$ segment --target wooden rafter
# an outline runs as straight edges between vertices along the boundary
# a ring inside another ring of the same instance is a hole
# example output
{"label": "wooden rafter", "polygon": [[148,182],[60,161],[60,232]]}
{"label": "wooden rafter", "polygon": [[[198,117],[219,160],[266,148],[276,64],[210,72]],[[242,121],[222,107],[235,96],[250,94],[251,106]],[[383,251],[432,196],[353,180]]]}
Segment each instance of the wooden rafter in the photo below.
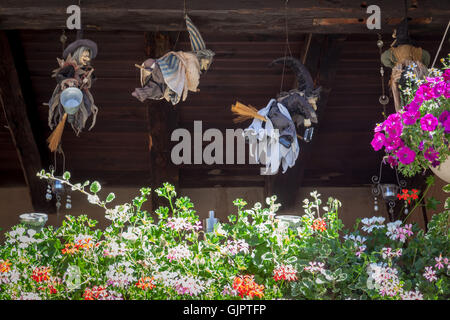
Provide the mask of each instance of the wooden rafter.
{"label": "wooden rafter", "polygon": [[6,33],[2,31],[0,34],[0,55],[2,58],[0,62],[0,94],[2,107],[13,142],[17,152],[18,157],[30,195],[33,208],[38,212],[44,212],[49,213],[54,211],[53,206],[45,200],[46,185],[35,174],[43,168],[40,155],[39,150],[34,138],[32,128],[30,124],[27,112],[27,107],[23,95],[18,75],[15,66],[13,57]]}
{"label": "wooden rafter", "polygon": [[[311,32],[318,33],[358,33],[377,32],[390,33],[395,22],[403,18],[404,12],[403,1],[382,0],[375,3],[381,8],[382,30],[367,30],[366,21],[369,15],[366,11],[368,5],[364,2],[349,0],[319,1],[315,0],[289,1],[287,12],[291,34]],[[183,16],[183,3],[179,1],[171,1],[157,0],[153,1],[141,0],[127,1],[125,6],[122,0],[99,0],[97,1],[86,1],[81,4],[83,20],[86,30],[120,30],[177,31],[184,27],[180,22]],[[279,34],[283,23],[279,23],[285,17],[284,1],[274,0],[267,0],[263,3],[258,0],[243,1],[239,0],[219,1],[198,0],[187,3],[188,12],[201,29],[219,32],[249,34]],[[66,10],[67,6],[74,4],[72,0],[44,0],[37,2],[33,0],[3,0],[0,4],[0,29],[60,29],[65,27],[67,17]],[[410,4],[408,15],[414,23],[411,28],[425,33],[433,30],[440,30],[441,26],[447,22],[450,11],[447,1],[437,0],[418,1],[416,6]]]}
{"label": "wooden rafter", "polygon": [[322,88],[320,99],[318,103],[317,117],[319,122],[314,128],[314,135],[312,141],[308,143],[300,142],[300,153],[295,166],[289,169],[285,174],[279,173],[270,181],[274,185],[270,188],[278,197],[278,202],[283,204],[283,211],[288,210],[294,206],[297,193],[302,184],[305,171],[310,160],[311,151],[314,146],[315,138],[318,134],[320,123],[326,108],[329,95],[331,91],[339,60],[341,50],[345,37],[341,36],[330,35],[324,36],[320,35],[312,38],[309,47],[305,65],[307,67],[316,83],[316,86],[321,86]]}
{"label": "wooden rafter", "polygon": [[[169,103],[164,99],[159,101],[151,101],[146,103],[147,113],[147,127],[149,139],[149,163],[150,185],[153,190],[162,186],[164,182],[168,182],[178,187],[178,168],[171,162],[170,153],[170,139],[171,133],[177,126],[177,110]],[[169,34],[145,32],[145,53],[148,58],[156,58],[160,57],[171,50],[170,43],[170,39]],[[154,210],[161,205],[165,205],[154,191],[152,194],[152,206]]]}

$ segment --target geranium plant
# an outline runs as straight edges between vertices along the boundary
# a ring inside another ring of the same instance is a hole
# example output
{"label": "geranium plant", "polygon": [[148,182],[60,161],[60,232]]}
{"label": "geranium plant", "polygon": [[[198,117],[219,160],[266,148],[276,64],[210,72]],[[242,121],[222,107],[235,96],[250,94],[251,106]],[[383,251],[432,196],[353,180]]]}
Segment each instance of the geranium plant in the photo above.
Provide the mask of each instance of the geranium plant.
{"label": "geranium plant", "polygon": [[413,299],[448,299],[450,287],[449,274],[449,216],[450,200],[446,204],[446,212],[434,216],[430,224],[430,231],[426,234],[416,226],[398,221],[386,224],[383,217],[365,218],[357,222],[354,231],[344,230],[339,216],[340,202],[332,197],[323,206],[319,193],[313,191],[303,203],[304,213],[295,225],[277,219],[276,213],[279,207],[274,196],[266,199],[266,207],[259,202],[250,208],[243,199],[235,199],[236,213],[228,216],[228,221],[215,224],[212,232],[205,232],[192,203],[187,197],[179,197],[173,186],[166,183],[154,192],[167,200],[167,206],[162,206],[153,213],[142,209],[151,191],[146,187],[129,203],[111,207],[114,196],[111,192],[103,202],[100,197],[101,186],[98,182],[78,184],[69,183],[69,174],[57,179],[52,173],[40,172],[39,177],[46,179],[56,179],[86,195],[88,201],[105,209],[105,216],[111,223],[105,230],[95,228],[96,222],[85,215],[67,216],[59,228],[48,226],[38,232],[23,225],[17,225],[6,233],[6,241],[0,248],[0,299],[78,299],[82,300],[153,299]]}
{"label": "geranium plant", "polygon": [[449,66],[450,62],[449,55],[446,60],[442,60],[443,70],[429,69],[429,76],[424,79],[417,79],[414,73],[410,71],[406,71],[406,86],[401,88],[403,101],[407,101],[406,105],[399,111],[388,116],[384,122],[377,124],[374,130],[375,134],[371,144],[375,151],[383,149],[386,153],[385,159],[392,167],[396,166],[403,175],[410,177],[430,167],[439,167],[450,155],[449,143],[450,133],[450,71]]}

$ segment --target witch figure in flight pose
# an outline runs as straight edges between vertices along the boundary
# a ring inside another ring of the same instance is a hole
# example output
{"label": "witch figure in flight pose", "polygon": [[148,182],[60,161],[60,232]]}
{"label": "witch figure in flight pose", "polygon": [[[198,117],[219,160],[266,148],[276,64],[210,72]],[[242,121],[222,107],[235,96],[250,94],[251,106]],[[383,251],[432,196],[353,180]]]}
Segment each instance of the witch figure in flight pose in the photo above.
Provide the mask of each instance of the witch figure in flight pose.
{"label": "witch figure in flight pose", "polygon": [[[55,151],[59,144],[66,120],[70,123],[77,136],[82,130],[86,124],[87,119],[92,115],[92,122],[89,131],[95,125],[98,109],[94,102],[93,97],[89,90],[95,78],[94,69],[91,65],[91,61],[96,57],[98,49],[96,43],[88,39],[78,39],[69,45],[63,52],[63,59],[56,58],[60,67],[53,71],[52,77],[56,78],[57,84],[49,103],[48,125],[52,129],[57,126],[48,140],[50,151]],[[61,94],[67,89],[72,87],[79,89],[82,94],[82,98],[77,108],[77,112],[67,112],[67,105],[63,106],[61,99]]]}
{"label": "witch figure in flight pose", "polygon": [[172,51],[157,59],[147,59],[141,66],[137,66],[141,69],[141,84],[142,88],[136,88],[132,95],[143,103],[146,99],[157,100],[165,99],[175,105],[181,101],[185,101],[187,97],[188,91],[194,92],[198,91],[199,80],[201,72],[208,70],[213,60],[214,52],[206,48],[205,44],[200,33],[187,14],[185,17],[187,29],[189,33],[192,52]]}

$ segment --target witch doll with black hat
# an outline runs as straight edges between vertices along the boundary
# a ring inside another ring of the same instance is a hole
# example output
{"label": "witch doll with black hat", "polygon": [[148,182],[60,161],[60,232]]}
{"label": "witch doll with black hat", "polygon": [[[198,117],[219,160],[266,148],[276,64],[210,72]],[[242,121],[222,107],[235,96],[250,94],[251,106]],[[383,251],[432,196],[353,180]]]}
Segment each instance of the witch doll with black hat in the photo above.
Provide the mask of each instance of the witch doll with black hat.
{"label": "witch doll with black hat", "polygon": [[430,56],[429,52],[417,46],[416,42],[409,35],[407,18],[405,18],[394,30],[392,37],[395,39],[390,48],[381,55],[381,62],[387,67],[392,68],[392,72],[390,81],[390,85],[394,101],[396,111],[400,111],[402,107],[405,103],[402,99],[400,94],[399,87],[406,87],[407,74],[408,70],[416,80],[423,79],[428,73],[427,67],[430,62]]}
{"label": "witch doll with black hat", "polygon": [[[49,109],[48,124],[51,129],[56,128],[48,139],[49,147],[52,152],[56,150],[60,142],[61,137],[65,122],[67,118],[77,136],[85,126],[87,119],[92,115],[92,122],[89,131],[95,125],[98,109],[95,104],[93,97],[89,90],[95,78],[93,73],[94,69],[91,65],[91,61],[97,56],[97,44],[89,39],[79,39],[67,46],[63,53],[63,59],[56,58],[60,67],[54,70],[52,76],[56,78],[57,85],[49,102]],[[70,87],[74,87],[80,90],[82,94],[82,98],[77,111],[73,114],[67,114],[67,110],[65,110],[60,98],[63,91]]]}

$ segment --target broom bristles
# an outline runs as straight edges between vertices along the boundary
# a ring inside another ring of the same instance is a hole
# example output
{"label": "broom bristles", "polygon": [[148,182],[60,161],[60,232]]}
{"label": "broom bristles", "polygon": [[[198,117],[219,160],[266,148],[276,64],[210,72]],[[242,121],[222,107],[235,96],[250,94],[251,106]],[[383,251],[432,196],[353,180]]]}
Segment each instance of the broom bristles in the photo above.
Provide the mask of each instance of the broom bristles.
{"label": "broom bristles", "polygon": [[58,147],[60,143],[65,124],[67,117],[67,113],[65,113],[62,119],[52,133],[48,138],[47,141],[49,143],[48,148],[53,152],[55,152]]}
{"label": "broom bristles", "polygon": [[[233,122],[236,123],[242,122],[251,119],[256,118],[263,121],[266,121],[266,118],[259,114],[258,113],[256,108],[250,105],[247,105],[249,106],[243,104],[238,101],[237,100],[235,104],[231,106],[231,111],[239,116],[233,119]],[[302,136],[298,134],[296,134],[299,139],[303,140]]]}
{"label": "broom bristles", "polygon": [[236,123],[245,121],[250,119],[254,119],[255,118],[264,121],[266,121],[265,117],[259,114],[258,115],[258,110],[254,107],[250,105],[247,105],[249,106],[243,104],[238,101],[237,100],[235,104],[231,106],[231,111],[237,115],[239,116],[232,120]]}

